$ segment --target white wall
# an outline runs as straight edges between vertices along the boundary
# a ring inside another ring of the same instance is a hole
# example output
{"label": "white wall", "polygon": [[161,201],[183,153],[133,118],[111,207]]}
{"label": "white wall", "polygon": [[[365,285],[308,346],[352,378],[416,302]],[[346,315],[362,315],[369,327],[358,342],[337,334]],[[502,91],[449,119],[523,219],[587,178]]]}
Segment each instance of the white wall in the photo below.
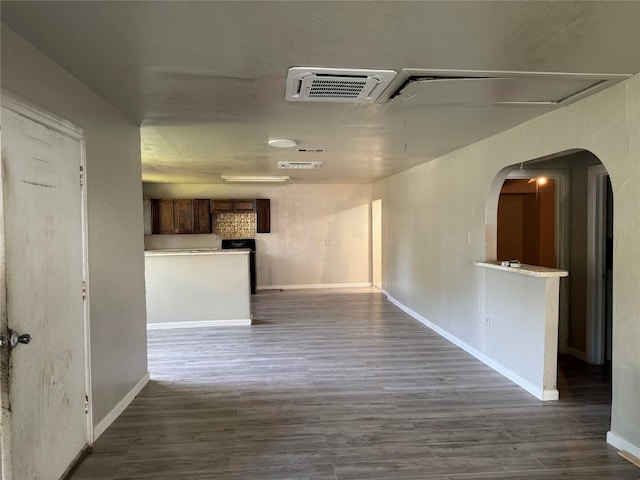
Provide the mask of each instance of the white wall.
{"label": "white wall", "polygon": [[[257,288],[296,286],[370,283],[370,213],[371,185],[333,184],[238,185],[158,184],[144,184],[144,195],[155,198],[269,198],[271,202],[271,234],[256,234]],[[169,248],[207,246],[215,246],[221,240],[214,235],[154,235],[146,237],[147,248]]]}
{"label": "white wall", "polygon": [[62,117],[83,128],[86,135],[88,220],[89,288],[90,307],[93,414],[95,423],[100,422],[144,376],[147,370],[144,276],[142,200],[139,128],[102,99],[16,34],[2,23],[2,87],[45,109]]}
{"label": "white wall", "polygon": [[[479,299],[484,288],[474,271],[473,261],[495,255],[495,230],[498,189],[493,181],[506,166],[573,149],[588,149],[600,159],[610,174],[614,195],[614,279],[612,440],[618,440],[631,448],[640,449],[640,294],[640,178],[640,74],[631,79],[567,107],[554,111],[514,128],[374,184],[372,199],[383,198],[383,287],[400,302],[474,348],[491,356],[479,308]],[[484,211],[490,191],[492,208]]]}

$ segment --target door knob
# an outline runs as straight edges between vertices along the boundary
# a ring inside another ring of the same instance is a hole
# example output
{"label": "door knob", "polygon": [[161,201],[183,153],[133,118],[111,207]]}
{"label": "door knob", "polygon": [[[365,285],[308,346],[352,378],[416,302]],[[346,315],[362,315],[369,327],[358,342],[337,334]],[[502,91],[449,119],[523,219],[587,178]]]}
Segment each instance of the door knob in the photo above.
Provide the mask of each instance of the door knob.
{"label": "door knob", "polygon": [[13,349],[14,348],[19,344],[29,344],[31,340],[31,335],[29,334],[18,335],[18,334],[14,332],[11,334],[10,341],[10,345]]}

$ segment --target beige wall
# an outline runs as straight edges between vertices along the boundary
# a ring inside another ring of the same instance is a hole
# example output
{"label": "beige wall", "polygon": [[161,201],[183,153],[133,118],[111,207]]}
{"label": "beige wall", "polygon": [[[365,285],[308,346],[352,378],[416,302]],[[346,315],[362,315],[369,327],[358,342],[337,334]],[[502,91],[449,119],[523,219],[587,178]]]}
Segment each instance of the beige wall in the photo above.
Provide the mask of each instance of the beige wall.
{"label": "beige wall", "polygon": [[485,286],[473,264],[474,260],[495,258],[496,211],[499,188],[507,174],[504,167],[572,149],[588,149],[599,158],[610,173],[614,195],[614,239],[613,386],[612,433],[640,449],[640,352],[640,250],[637,246],[640,242],[640,74],[631,79],[569,106],[549,113],[509,130],[402,173],[374,183],[372,199],[383,198],[383,254],[384,288],[400,302],[469,345],[486,354],[487,339],[478,300]]}
{"label": "beige wall", "polygon": [[89,290],[90,306],[92,381],[94,423],[100,422],[144,376],[147,370],[146,347],[146,319],[144,296],[144,264],[142,234],[143,226],[139,128],[112,107],[3,24],[2,29],[2,87],[43,108],[62,117],[83,128],[86,136],[88,219]]}
{"label": "beige wall", "polygon": [[[269,198],[271,202],[271,234],[256,234],[257,288],[265,288],[277,286],[324,285],[370,283],[370,219],[371,185],[323,184],[249,185],[149,184],[144,184],[144,195],[155,198]],[[145,237],[146,248],[169,248],[207,246],[217,246],[221,240],[215,235],[155,235]]]}

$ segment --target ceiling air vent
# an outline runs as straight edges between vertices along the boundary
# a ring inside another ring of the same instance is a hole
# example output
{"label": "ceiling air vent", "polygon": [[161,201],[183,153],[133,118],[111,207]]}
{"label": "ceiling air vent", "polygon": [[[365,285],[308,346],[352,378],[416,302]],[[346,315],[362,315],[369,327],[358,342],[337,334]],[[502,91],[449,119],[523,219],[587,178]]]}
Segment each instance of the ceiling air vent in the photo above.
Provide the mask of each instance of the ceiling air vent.
{"label": "ceiling air vent", "polygon": [[564,73],[496,71],[425,70],[421,69],[403,69],[394,83],[394,87],[387,92],[385,96],[392,99],[396,96],[402,96],[413,105],[485,106],[489,105],[553,107],[563,106],[596,92],[628,77],[628,75],[603,74]]}
{"label": "ceiling air vent", "polygon": [[326,150],[323,148],[300,148],[299,147],[298,152],[309,153],[322,153]]}
{"label": "ceiling air vent", "polygon": [[390,70],[342,69],[327,68],[291,67],[288,72],[285,98],[290,101],[321,102],[374,103],[391,81],[396,75],[396,71]]}
{"label": "ceiling air vent", "polygon": [[300,162],[282,161],[278,161],[278,168],[283,169],[317,169],[322,166],[323,162],[318,161],[312,162]]}

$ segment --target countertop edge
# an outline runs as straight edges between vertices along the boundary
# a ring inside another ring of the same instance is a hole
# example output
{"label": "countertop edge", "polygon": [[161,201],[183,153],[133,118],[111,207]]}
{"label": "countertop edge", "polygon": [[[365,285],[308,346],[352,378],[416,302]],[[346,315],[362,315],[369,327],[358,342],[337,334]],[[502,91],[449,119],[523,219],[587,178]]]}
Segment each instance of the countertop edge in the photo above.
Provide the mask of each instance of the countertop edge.
{"label": "countertop edge", "polygon": [[248,249],[229,249],[213,250],[209,251],[205,250],[199,251],[196,249],[188,250],[190,249],[180,250],[146,250],[144,253],[145,257],[164,256],[182,256],[215,255],[244,255],[248,254],[252,251]]}
{"label": "countertop edge", "polygon": [[524,275],[542,278],[566,277],[570,274],[567,271],[532,265],[523,264],[519,267],[514,267],[502,266],[499,262],[474,261],[474,265],[481,267],[504,271]]}

